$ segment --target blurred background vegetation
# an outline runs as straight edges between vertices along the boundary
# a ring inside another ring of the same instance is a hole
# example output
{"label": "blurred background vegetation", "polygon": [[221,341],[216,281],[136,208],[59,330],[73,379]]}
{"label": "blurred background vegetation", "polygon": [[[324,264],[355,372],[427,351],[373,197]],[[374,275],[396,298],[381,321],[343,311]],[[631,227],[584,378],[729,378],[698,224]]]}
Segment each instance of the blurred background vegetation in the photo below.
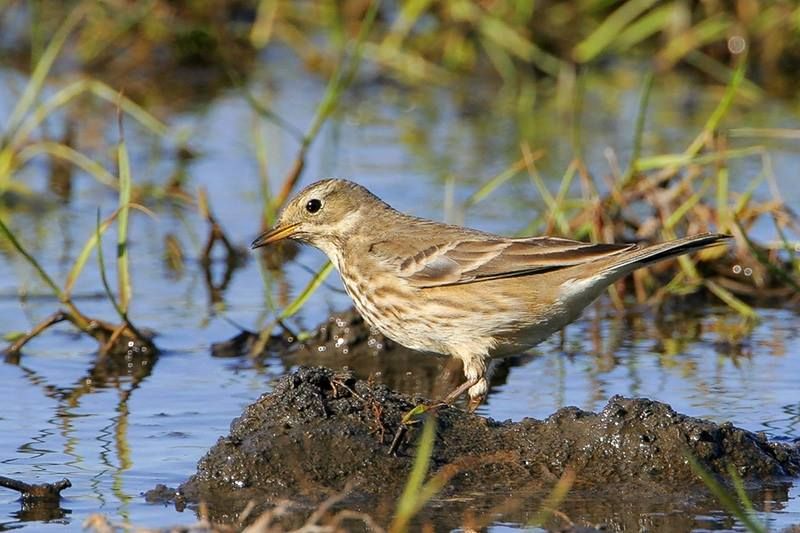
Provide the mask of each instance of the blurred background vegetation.
{"label": "blurred background vegetation", "polygon": [[[449,83],[466,74],[497,79],[519,86],[530,80],[563,83],[582,67],[608,68],[620,57],[646,58],[656,71],[683,67],[718,81],[729,75],[730,56],[750,48],[749,79],[774,94],[794,95],[800,55],[800,6],[789,0],[668,1],[642,0],[531,1],[527,0],[383,0],[363,51],[377,75],[386,75],[405,83]],[[207,67],[210,73],[191,88],[213,91],[216,68],[245,74],[259,49],[285,45],[303,59],[309,71],[330,75],[343,49],[359,30],[372,0],[140,0],[23,1],[5,0],[0,7],[8,30],[1,41],[7,60],[25,70],[37,62],[56,29],[76,6],[86,10],[71,60],[88,73],[104,76],[104,82],[136,69],[138,75],[126,80],[127,89],[136,95],[135,80],[146,83],[147,73],[167,68]],[[179,94],[186,81],[173,74],[174,91]]]}

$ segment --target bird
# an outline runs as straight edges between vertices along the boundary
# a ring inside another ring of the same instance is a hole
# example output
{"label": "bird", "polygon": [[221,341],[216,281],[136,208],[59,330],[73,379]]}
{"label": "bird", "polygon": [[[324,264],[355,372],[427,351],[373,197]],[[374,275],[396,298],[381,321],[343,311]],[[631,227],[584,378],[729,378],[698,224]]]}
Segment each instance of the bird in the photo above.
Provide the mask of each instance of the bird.
{"label": "bird", "polygon": [[509,237],[412,216],[396,210],[361,185],[345,179],[329,178],[309,184],[285,204],[272,228],[259,235],[250,245],[254,249],[288,238],[315,247],[324,252],[340,274],[345,290],[366,322],[388,338],[412,350],[449,356],[462,360],[465,381],[444,399],[449,404],[467,392],[469,397],[468,410],[475,411],[488,393],[487,368],[492,358],[516,354],[538,344],[573,321],[613,283],[633,271],[666,259],[723,243],[732,237],[717,233],[705,233],[651,245],[591,243],[555,237]]}

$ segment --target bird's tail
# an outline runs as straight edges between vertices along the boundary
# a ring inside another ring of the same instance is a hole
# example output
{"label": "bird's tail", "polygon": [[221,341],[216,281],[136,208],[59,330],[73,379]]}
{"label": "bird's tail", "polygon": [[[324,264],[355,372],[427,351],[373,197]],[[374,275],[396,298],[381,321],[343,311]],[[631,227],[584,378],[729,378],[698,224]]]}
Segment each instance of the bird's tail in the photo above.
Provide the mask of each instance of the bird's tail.
{"label": "bird's tail", "polygon": [[631,254],[627,254],[618,261],[610,264],[607,273],[618,273],[622,275],[642,267],[667,259],[716,245],[722,244],[731,239],[729,235],[713,233],[705,233],[652,245]]}

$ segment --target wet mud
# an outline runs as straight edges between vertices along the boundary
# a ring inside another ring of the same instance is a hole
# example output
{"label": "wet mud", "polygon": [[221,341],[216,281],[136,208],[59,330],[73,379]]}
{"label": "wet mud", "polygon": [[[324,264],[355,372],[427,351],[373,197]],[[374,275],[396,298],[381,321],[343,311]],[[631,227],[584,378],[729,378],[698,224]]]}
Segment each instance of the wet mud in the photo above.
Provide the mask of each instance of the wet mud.
{"label": "wet mud", "polygon": [[[597,518],[596,510],[581,511],[580,501],[606,506],[615,501],[616,511],[607,508],[602,515],[610,521],[624,507],[620,520],[633,520],[654,500],[663,511],[665,500],[685,509],[708,499],[707,490],[687,461],[689,453],[705,468],[723,479],[728,465],[732,465],[752,490],[769,488],[773,502],[791,486],[791,478],[800,475],[800,448],[768,441],[766,437],[725,424],[720,425],[676,413],[666,403],[614,396],[598,414],[570,407],[559,410],[545,420],[525,419],[519,422],[497,422],[449,406],[434,410],[437,433],[429,474],[446,476],[448,482],[431,507],[428,518],[454,528],[453,517],[495,516],[498,505],[513,514],[514,507],[531,509],[530,498],[542,498],[568,469],[575,471],[571,510],[585,521]],[[196,473],[177,490],[187,502],[205,501],[216,520],[232,519],[250,499],[259,502],[289,499],[312,506],[325,498],[350,488],[343,505],[389,517],[411,470],[421,425],[412,426],[397,455],[389,455],[390,443],[403,415],[423,399],[403,395],[382,384],[356,379],[351,372],[304,366],[279,380],[273,392],[260,398],[232,423],[230,431],[199,462]],[[148,494],[155,501],[175,493],[169,489]],[[679,519],[666,514],[659,521]]]}

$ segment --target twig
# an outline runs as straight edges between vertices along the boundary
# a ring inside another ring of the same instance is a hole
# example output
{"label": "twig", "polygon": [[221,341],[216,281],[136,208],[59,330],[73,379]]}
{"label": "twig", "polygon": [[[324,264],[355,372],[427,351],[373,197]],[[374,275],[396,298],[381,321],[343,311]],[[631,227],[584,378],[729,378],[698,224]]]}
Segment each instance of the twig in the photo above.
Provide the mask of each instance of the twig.
{"label": "twig", "polygon": [[50,327],[63,321],[68,320],[67,314],[63,311],[59,310],[34,327],[31,331],[17,340],[4,351],[5,358],[6,362],[18,362],[19,358],[19,353],[23,346],[31,340]]}
{"label": "twig", "polygon": [[61,491],[72,486],[71,482],[66,478],[54,483],[32,484],[6,477],[0,475],[0,486],[5,487],[20,492],[21,496],[24,500],[59,500]]}

